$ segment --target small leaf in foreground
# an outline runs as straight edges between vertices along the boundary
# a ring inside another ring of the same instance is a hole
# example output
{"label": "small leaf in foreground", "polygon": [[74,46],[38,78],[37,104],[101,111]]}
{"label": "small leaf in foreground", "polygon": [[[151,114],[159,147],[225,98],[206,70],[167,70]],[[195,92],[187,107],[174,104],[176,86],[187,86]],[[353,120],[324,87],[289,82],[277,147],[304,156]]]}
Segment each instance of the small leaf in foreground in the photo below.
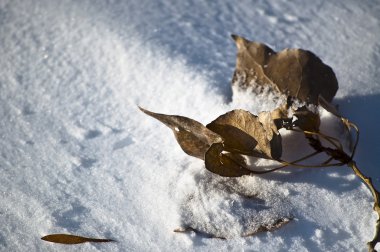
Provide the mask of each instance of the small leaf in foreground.
{"label": "small leaf in foreground", "polygon": [[78,244],[88,242],[98,242],[96,243],[105,242],[115,242],[115,240],[109,239],[90,238],[86,237],[79,236],[67,234],[53,234],[42,237],[41,239],[50,242],[64,244]]}

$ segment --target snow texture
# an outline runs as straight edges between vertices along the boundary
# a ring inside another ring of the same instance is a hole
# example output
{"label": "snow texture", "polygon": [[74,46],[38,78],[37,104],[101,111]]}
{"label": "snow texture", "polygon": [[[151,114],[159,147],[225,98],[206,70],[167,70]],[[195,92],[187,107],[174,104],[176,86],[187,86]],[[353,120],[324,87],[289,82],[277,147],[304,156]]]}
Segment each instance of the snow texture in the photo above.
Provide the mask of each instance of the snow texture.
{"label": "snow texture", "polygon": [[[380,5],[379,1],[260,1],[148,1],[88,0],[84,1],[32,0],[1,0],[0,5],[0,202],[0,251],[317,251],[366,251],[365,243],[372,238],[376,216],[372,211],[372,197],[368,189],[345,167],[310,169],[287,168],[283,171],[260,176],[247,176],[236,179],[222,178],[208,172],[201,161],[184,154],[167,127],[138,111],[137,104],[155,112],[184,115],[205,123],[234,108],[250,109],[254,113],[275,107],[267,98],[235,93],[233,98],[229,83],[234,69],[236,48],[229,36],[233,33],[266,43],[278,50],[288,47],[299,47],[313,51],[336,71],[340,88],[335,100],[343,114],[358,124],[361,130],[361,138],[356,159],[364,173],[374,178],[376,185],[380,186],[380,149],[378,132],[380,100]],[[54,233],[69,233],[83,236],[112,238],[119,242],[104,244],[61,245],[41,241],[40,237]],[[244,238],[239,236],[283,216],[293,219],[281,229]],[[288,136],[285,155],[299,154],[305,144],[293,136]],[[324,126],[328,132],[340,133],[333,117],[324,113]],[[191,226],[205,233],[178,234],[174,229]],[[229,237],[225,240],[208,238],[206,233]]]}

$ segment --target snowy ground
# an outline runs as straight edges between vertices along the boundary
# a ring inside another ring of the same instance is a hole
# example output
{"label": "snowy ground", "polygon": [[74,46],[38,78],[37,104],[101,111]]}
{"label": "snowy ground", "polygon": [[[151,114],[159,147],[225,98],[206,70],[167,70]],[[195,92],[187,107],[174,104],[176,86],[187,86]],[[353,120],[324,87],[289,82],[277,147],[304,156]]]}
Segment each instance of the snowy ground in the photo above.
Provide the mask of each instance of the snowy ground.
{"label": "snowy ground", "polygon": [[[288,47],[301,47],[313,51],[335,70],[340,86],[336,101],[342,113],[358,124],[361,130],[361,139],[356,159],[363,172],[375,179],[376,185],[380,188],[380,149],[378,132],[380,100],[380,1],[374,1],[264,1],[116,1],[0,0],[0,7],[0,215],[0,251],[308,251],[364,251],[366,242],[372,237],[376,217],[371,210],[372,198],[369,192],[347,167],[310,170],[291,169],[259,177],[245,177],[238,179],[223,179],[206,171],[202,162],[184,154],[167,128],[138,111],[136,104],[157,112],[185,115],[205,123],[234,108],[243,106],[256,112],[268,109],[272,105],[260,98],[244,102],[231,98],[230,81],[234,68],[236,48],[229,36],[234,33],[269,44],[278,50]],[[53,233],[69,233],[93,237],[106,237],[116,239],[118,243],[66,246],[41,241],[40,237]],[[293,216],[294,220],[279,230],[247,238],[236,237],[242,231],[276,216]],[[228,240],[213,239],[197,234],[176,234],[172,230],[188,223],[205,229],[232,235]],[[240,196],[241,192],[257,195],[261,200],[250,200]],[[330,117],[326,119],[328,126],[332,126]]]}

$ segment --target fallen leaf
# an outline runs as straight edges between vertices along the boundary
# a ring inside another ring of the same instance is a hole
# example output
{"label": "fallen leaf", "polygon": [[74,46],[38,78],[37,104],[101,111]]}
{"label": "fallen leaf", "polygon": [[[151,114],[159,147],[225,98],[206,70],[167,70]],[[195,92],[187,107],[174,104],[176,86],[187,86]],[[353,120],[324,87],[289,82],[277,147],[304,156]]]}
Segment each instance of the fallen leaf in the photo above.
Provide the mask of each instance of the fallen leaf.
{"label": "fallen leaf", "polygon": [[291,221],[294,218],[281,218],[270,224],[262,225],[256,230],[254,231],[248,232],[242,235],[242,237],[248,237],[256,235],[259,233],[264,232],[271,232],[276,230],[280,228]]}
{"label": "fallen leaf", "polygon": [[265,73],[263,67],[268,60],[271,55],[276,54],[272,49],[265,45],[248,41],[242,37],[236,35],[232,35],[232,38],[235,40],[238,51],[237,53],[236,70],[235,70],[232,82],[233,84],[238,82],[239,86],[243,88],[247,88],[251,86],[253,81],[259,85],[269,85],[278,91],[278,87],[272,81]]}
{"label": "fallen leaf", "polygon": [[296,119],[294,122],[294,126],[296,126],[305,131],[315,132],[319,132],[319,128],[320,124],[321,123],[319,114],[315,113],[311,111],[305,107],[300,107],[302,108],[298,108],[294,113],[294,117],[295,115]]}
{"label": "fallen leaf", "polygon": [[245,160],[241,155],[233,153],[225,153],[224,148],[222,143],[215,143],[207,150],[205,157],[205,165],[206,169],[213,173],[217,174],[224,177],[240,177],[244,175],[248,175],[252,173],[251,171],[245,168]]}
{"label": "fallen leaf", "polygon": [[192,119],[186,117],[174,115],[166,115],[162,114],[154,113],[150,111],[140,108],[141,111],[150,116],[158,120],[163,123],[170,128],[171,128],[179,144],[183,150],[187,154],[198,158],[203,159],[206,152],[211,145],[216,142],[221,142],[222,138],[217,134],[207,128],[202,124]]}
{"label": "fallen leaf", "polygon": [[236,152],[241,154],[264,158],[278,160],[281,156],[282,152],[281,137],[278,133],[275,124],[268,119],[271,117],[270,113],[261,116],[262,121],[261,123],[260,118],[244,110],[233,110],[219,117],[209,124],[206,127],[220,135],[224,139],[225,150],[231,152]]}
{"label": "fallen leaf", "polygon": [[98,242],[96,243],[103,242],[113,242],[116,240],[109,239],[105,239],[91,238],[73,235],[67,234],[50,234],[52,235],[48,235],[41,238],[43,240],[55,243],[68,244],[78,244],[88,242]]}
{"label": "fallen leaf", "polygon": [[279,52],[276,52],[264,44],[250,41],[242,37],[233,34],[232,36],[236,43],[238,49],[236,67],[232,81],[233,85],[237,85],[244,89],[251,86],[269,86],[274,90],[276,90],[287,96],[295,97],[302,101],[310,103],[317,104],[319,95],[330,102],[335,95],[338,89],[338,83],[335,74],[332,69],[321,61],[316,55],[309,51],[301,49],[286,49]]}

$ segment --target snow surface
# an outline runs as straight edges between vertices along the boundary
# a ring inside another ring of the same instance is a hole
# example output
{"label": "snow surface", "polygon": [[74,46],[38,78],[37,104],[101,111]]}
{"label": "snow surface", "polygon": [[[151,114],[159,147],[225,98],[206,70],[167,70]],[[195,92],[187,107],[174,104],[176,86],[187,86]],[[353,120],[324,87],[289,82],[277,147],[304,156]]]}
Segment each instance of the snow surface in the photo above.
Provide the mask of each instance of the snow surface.
{"label": "snow surface", "polygon": [[[373,177],[378,188],[380,184],[378,131],[380,100],[380,5],[379,1],[238,1],[116,1],[0,0],[0,170],[0,251],[315,251],[366,251],[365,243],[372,238],[376,216],[372,211],[372,198],[369,191],[353,174],[349,168],[298,169],[293,168],[259,177],[221,178],[206,171],[202,162],[184,154],[167,128],[138,110],[137,104],[156,112],[184,115],[205,123],[234,108],[246,108],[255,113],[273,107],[266,98],[243,95],[232,95],[229,82],[233,73],[236,49],[229,35],[233,33],[269,44],[277,51],[287,47],[300,47],[313,51],[335,70],[340,84],[336,100],[342,113],[358,124],[361,130],[361,139],[356,159],[363,172]],[[54,233],[69,233],[93,237],[113,238],[119,242],[106,244],[60,245],[41,241],[40,237]],[[290,223],[278,230],[240,239],[239,234],[276,217],[294,217]],[[172,230],[190,224],[205,231],[232,237],[228,240],[210,239],[197,233],[177,234]],[[326,128],[339,133],[331,116],[324,113]],[[288,152],[301,150],[298,142],[286,145]],[[251,200],[241,194],[256,196]]]}

